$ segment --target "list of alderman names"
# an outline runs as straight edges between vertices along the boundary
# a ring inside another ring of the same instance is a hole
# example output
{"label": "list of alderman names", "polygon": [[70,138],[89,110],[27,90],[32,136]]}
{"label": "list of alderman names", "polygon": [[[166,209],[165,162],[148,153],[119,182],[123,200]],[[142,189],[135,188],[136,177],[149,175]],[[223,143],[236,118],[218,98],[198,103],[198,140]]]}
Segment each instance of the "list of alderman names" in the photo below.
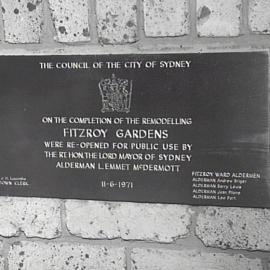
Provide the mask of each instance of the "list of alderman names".
{"label": "list of alderman names", "polygon": [[218,201],[237,201],[240,197],[248,182],[249,181],[260,181],[261,177],[260,173],[252,172],[253,173],[239,172],[232,172],[224,171],[220,172],[214,171],[192,171],[192,198],[196,200],[205,200],[209,201],[213,200]]}

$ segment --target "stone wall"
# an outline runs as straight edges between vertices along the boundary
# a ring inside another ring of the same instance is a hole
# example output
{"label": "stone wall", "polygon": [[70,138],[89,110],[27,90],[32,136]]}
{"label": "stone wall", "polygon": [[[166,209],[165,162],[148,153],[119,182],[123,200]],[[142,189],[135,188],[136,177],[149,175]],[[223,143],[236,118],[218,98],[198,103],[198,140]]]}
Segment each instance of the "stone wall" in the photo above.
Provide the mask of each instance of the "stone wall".
{"label": "stone wall", "polygon": [[[0,270],[51,270],[55,269],[130,270],[222,270],[270,270],[270,210],[262,209],[207,207],[197,207],[180,205],[143,204],[26,198],[0,198]],[[270,0],[120,0],[1,0],[1,9],[0,46],[1,54],[19,54],[108,53],[187,52],[268,49],[270,45]]]}

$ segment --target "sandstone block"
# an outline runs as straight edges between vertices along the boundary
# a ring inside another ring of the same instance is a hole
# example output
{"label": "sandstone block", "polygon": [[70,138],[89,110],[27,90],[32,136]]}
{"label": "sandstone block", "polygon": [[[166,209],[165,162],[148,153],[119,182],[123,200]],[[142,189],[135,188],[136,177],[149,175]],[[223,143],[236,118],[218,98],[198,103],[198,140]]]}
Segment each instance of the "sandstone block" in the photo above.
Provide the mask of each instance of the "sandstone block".
{"label": "sandstone block", "polygon": [[144,0],[144,27],[146,36],[153,37],[179,36],[183,35],[188,34],[189,30],[189,2],[186,0],[182,1],[174,0]]}
{"label": "sandstone block", "polygon": [[210,37],[225,37],[236,36],[240,35],[240,20],[241,0],[225,0],[227,1],[219,0],[197,0],[197,30],[199,36]]}
{"label": "sandstone block", "polygon": [[270,34],[270,0],[250,0],[249,5],[249,20],[250,28],[253,32],[257,32],[261,34]]}
{"label": "sandstone block", "polygon": [[62,269],[69,270],[79,269],[104,270],[125,270],[125,256],[123,248],[119,248],[94,246],[84,244],[68,243],[56,243],[30,242],[24,241],[22,242],[18,242],[12,245],[8,256],[9,270],[31,270],[29,269],[56,270]]}
{"label": "sandstone block", "polygon": [[50,199],[26,198],[10,198],[0,197],[0,211],[1,215],[0,222],[0,235],[6,237],[10,237],[18,235],[22,231],[27,237],[54,238],[60,235],[61,228],[60,209],[60,205],[59,201]]}
{"label": "sandstone block", "polygon": [[90,33],[88,20],[89,12],[88,0],[60,0],[62,1],[49,0],[50,7],[55,28],[57,35],[55,39],[60,42],[82,42],[90,40]]}
{"label": "sandstone block", "polygon": [[133,249],[131,256],[132,265],[131,269],[134,270],[140,269],[139,270],[184,270],[229,270],[263,270],[262,264],[259,259],[250,259],[245,257],[241,255],[230,255],[222,253],[202,253],[198,251],[193,250],[183,251],[169,250],[145,249]]}
{"label": "sandstone block", "polygon": [[67,229],[74,235],[85,238],[100,239],[107,239],[120,238],[128,240],[141,240],[163,242],[171,242],[178,238],[185,237],[189,232],[189,226],[191,223],[191,212],[187,206],[173,205],[149,204],[123,203],[84,201],[69,200],[66,203]]}
{"label": "sandstone block", "polygon": [[204,212],[200,213],[197,220],[196,233],[206,246],[209,246],[223,248],[243,249],[248,250],[261,250],[270,251],[270,210],[241,208],[230,208],[208,207]]}
{"label": "sandstone block", "polygon": [[12,43],[39,43],[42,29],[43,19],[43,15],[42,0],[22,0],[18,1],[14,0],[1,0],[2,4],[2,12],[4,24],[5,41]]}
{"label": "sandstone block", "polygon": [[96,5],[97,21],[97,25],[98,35],[101,43],[108,44],[118,44],[131,43],[137,41],[137,11],[136,0],[123,1],[117,0],[97,0]]}

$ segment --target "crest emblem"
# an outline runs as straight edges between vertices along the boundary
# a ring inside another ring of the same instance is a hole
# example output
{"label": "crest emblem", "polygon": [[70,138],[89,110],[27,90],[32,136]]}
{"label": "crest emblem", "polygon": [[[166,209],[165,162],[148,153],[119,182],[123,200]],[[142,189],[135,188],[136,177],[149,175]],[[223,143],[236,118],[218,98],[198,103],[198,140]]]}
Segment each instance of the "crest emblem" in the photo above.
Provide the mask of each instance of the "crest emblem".
{"label": "crest emblem", "polygon": [[130,112],[131,99],[132,91],[132,81],[125,79],[116,78],[115,74],[112,74],[111,78],[103,79],[99,82],[99,87],[100,93],[102,97],[102,107],[101,112],[126,112],[126,113]]}

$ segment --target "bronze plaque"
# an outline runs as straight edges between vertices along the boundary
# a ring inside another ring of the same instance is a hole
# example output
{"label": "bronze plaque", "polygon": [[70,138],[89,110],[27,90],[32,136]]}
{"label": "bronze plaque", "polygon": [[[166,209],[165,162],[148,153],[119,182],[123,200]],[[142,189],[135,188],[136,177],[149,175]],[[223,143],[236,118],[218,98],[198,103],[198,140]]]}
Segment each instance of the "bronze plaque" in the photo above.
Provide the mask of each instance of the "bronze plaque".
{"label": "bronze plaque", "polygon": [[269,71],[268,54],[264,52],[237,52],[231,53],[189,54],[70,55],[56,56],[0,56],[0,80],[1,84],[0,105],[0,194],[4,196],[25,196],[164,203],[182,203],[186,204],[259,207],[270,207],[269,154]]}

